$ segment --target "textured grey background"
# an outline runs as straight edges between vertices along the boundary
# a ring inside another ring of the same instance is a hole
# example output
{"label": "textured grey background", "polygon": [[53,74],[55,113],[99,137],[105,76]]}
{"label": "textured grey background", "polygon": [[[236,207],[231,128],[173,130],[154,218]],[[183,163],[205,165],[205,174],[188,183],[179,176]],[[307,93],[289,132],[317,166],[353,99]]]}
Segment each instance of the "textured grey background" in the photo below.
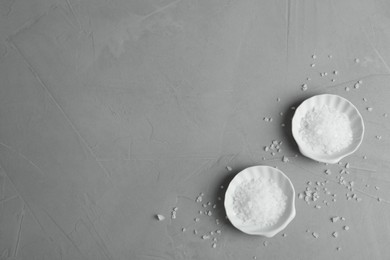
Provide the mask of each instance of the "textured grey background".
{"label": "textured grey background", "polygon": [[[207,1],[179,0],[0,0],[0,259],[129,259],[134,260],[185,259],[387,259],[390,255],[390,155],[388,106],[390,95],[390,3],[378,0],[308,1],[288,0],[284,1],[224,0]],[[320,199],[309,204],[297,198],[297,216],[285,230],[271,239],[245,235],[234,229],[224,217],[223,194],[229,180],[243,168],[260,164],[277,166],[290,177],[298,193],[318,187]],[[354,103],[363,115],[366,126],[365,140],[357,152],[343,160],[341,165],[323,165],[300,156],[289,129],[294,106],[306,98],[319,93],[339,94]],[[273,155],[263,149],[274,140],[284,141],[281,150]],[[345,217],[345,221],[331,222],[333,216]],[[158,222],[154,214],[163,214],[167,219]],[[195,200],[200,193],[204,193],[203,201],[198,204]],[[339,174],[350,163],[349,174]],[[345,178],[347,185],[339,184],[340,175]],[[364,81],[358,89],[353,86],[359,80]],[[350,180],[354,182],[352,192],[348,189]],[[307,84],[308,91],[301,91],[302,84]],[[287,156],[290,162],[282,162],[281,156]],[[331,169],[332,175],[325,175],[324,169]],[[312,236],[312,231],[320,234],[317,239]],[[201,239],[204,234],[210,235],[211,239]],[[176,218],[170,218],[176,206]],[[337,239],[331,235],[338,231]]]}

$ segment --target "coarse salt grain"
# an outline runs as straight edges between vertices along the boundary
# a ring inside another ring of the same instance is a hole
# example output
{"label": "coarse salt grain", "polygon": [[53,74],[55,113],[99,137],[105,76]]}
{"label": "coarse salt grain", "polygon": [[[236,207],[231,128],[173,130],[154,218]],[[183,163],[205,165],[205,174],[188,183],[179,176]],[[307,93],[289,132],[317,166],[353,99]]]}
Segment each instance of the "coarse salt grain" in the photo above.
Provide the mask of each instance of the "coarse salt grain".
{"label": "coarse salt grain", "polygon": [[156,217],[159,221],[163,221],[165,218],[163,215],[159,214],[157,214]]}
{"label": "coarse salt grain", "polygon": [[235,189],[233,197],[233,209],[238,218],[245,224],[250,224],[255,225],[261,228],[274,225],[283,214],[286,208],[286,202],[287,198],[280,187],[271,179],[260,178],[258,177],[247,181]]}
{"label": "coarse salt grain", "polygon": [[350,122],[346,114],[341,113],[325,105],[319,108],[313,108],[310,112],[309,110],[301,121],[301,127],[300,132],[302,139],[314,152],[330,154],[337,152],[349,146],[352,142],[352,130],[350,126]]}

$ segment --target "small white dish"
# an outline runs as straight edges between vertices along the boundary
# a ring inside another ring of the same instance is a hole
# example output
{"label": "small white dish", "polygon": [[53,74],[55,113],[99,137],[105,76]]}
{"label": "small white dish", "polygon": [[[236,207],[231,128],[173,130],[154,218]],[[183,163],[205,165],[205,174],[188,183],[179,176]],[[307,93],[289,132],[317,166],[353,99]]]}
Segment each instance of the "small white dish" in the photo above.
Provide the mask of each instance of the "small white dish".
{"label": "small white dish", "polygon": [[[266,237],[272,237],[285,228],[292,220],[296,216],[295,203],[295,190],[289,178],[281,171],[275,168],[268,166],[254,166],[245,169],[237,174],[230,183],[226,191],[224,204],[227,216],[233,226],[247,234],[254,235],[258,235]],[[274,225],[261,228],[261,227],[251,224],[246,224],[239,218],[234,210],[233,203],[233,198],[236,188],[241,185],[249,182],[258,177],[272,180],[280,187],[286,197],[287,197],[285,210],[282,215]]]}
{"label": "small white dish", "polygon": [[[314,160],[321,162],[333,164],[338,162],[343,158],[355,152],[362,142],[364,134],[364,124],[362,116],[354,105],[349,101],[341,96],[329,94],[323,94],[311,97],[302,102],[296,110],[292,120],[292,133],[294,138],[298,145],[300,152],[305,156]],[[349,120],[352,133],[352,141],[350,145],[339,151],[328,154],[321,152],[314,152],[302,139],[300,132],[302,118],[304,118],[307,112],[312,110],[314,108],[320,108],[327,105],[328,107],[346,115]]]}

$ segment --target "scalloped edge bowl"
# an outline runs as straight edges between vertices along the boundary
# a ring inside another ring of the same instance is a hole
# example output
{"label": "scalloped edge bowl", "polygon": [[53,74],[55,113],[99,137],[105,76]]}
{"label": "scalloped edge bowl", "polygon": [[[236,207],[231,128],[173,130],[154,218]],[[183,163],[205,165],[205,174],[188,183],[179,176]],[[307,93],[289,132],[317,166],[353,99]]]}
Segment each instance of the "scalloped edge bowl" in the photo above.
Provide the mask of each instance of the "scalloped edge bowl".
{"label": "scalloped edge bowl", "polygon": [[[252,235],[258,235],[266,237],[272,237],[285,228],[294,218],[296,214],[295,203],[295,190],[293,185],[289,178],[281,171],[272,167],[259,165],[261,166],[253,166],[245,169],[240,172],[233,178],[228,187],[225,194],[224,207],[225,205],[226,214],[232,225],[244,233]],[[233,197],[236,187],[244,183],[252,180],[253,178],[260,176],[274,180],[277,185],[282,189],[287,198],[286,204],[286,208],[283,214],[279,219],[278,222],[271,226],[264,228],[253,225],[245,224],[238,218],[233,209]]]}
{"label": "scalloped edge bowl", "polygon": [[[320,162],[335,164],[345,157],[355,152],[359,147],[363,140],[364,133],[365,129],[363,119],[357,108],[349,101],[341,96],[330,94],[321,94],[309,98],[302,102],[296,110],[292,120],[292,133],[301,153],[307,157]],[[318,153],[314,153],[310,147],[304,142],[303,142],[299,131],[302,118],[306,115],[306,113],[315,107],[320,107],[324,105],[346,114],[350,120],[353,137],[352,143],[347,147],[339,151],[332,154]]]}

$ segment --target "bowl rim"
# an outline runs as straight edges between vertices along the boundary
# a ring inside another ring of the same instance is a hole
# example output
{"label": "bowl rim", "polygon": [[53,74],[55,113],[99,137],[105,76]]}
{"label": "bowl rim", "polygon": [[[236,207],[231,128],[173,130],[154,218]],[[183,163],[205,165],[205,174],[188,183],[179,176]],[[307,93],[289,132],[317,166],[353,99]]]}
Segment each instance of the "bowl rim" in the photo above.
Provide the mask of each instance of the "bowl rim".
{"label": "bowl rim", "polygon": [[[297,108],[292,119],[291,127],[292,129],[292,134],[296,143],[297,143],[299,150],[303,155],[316,161],[326,163],[333,164],[337,163],[344,158],[352,154],[357,151],[361,144],[363,140],[365,131],[365,127],[363,117],[359,111],[354,104],[347,99],[341,96],[334,94],[319,94],[310,97],[304,100]],[[297,117],[298,112],[303,109],[305,103],[309,102],[313,99],[325,99],[328,98],[334,98],[342,100],[344,102],[354,110],[360,120],[361,133],[357,143],[355,143],[353,149],[346,149],[352,147],[352,144],[346,148],[343,153],[339,153],[339,155],[334,154],[328,155],[324,154],[320,157],[315,154],[308,149],[301,142],[298,131],[300,123]]]}
{"label": "bowl rim", "polygon": [[[257,165],[255,166],[247,167],[235,175],[233,179],[231,180],[225,193],[224,205],[226,213],[226,215],[233,226],[244,233],[251,235],[257,235],[266,237],[271,238],[285,228],[293,220],[296,215],[295,202],[295,189],[291,181],[286,174],[277,168],[265,165]],[[234,214],[233,210],[227,202],[227,197],[232,194],[233,185],[238,181],[236,180],[246,174],[249,174],[253,171],[260,173],[264,172],[266,169],[271,171],[272,173],[277,174],[283,178],[291,189],[291,193],[285,194],[287,197],[292,196],[286,200],[289,205],[286,205],[286,210],[282,215],[287,216],[283,222],[279,222],[272,226],[267,228],[270,230],[264,231],[265,230],[248,231],[244,229],[240,225],[240,223],[236,223],[230,214]],[[290,212],[286,211],[290,208]]]}

